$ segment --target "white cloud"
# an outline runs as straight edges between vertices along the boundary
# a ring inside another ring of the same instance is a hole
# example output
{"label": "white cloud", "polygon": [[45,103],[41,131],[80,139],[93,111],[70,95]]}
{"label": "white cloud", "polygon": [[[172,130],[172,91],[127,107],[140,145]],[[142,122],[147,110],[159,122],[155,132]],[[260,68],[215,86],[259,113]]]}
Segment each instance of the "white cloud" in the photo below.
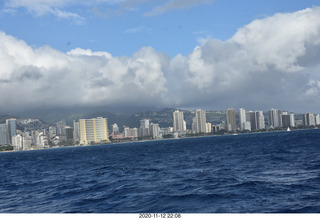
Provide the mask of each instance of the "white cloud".
{"label": "white cloud", "polygon": [[171,61],[172,72],[179,72],[181,90],[175,92],[179,94],[175,98],[180,100],[178,104],[191,104],[208,105],[215,107],[226,107],[230,106],[239,107],[243,106],[272,107],[283,106],[300,109],[314,104],[316,95],[320,94],[316,81],[320,80],[319,72],[320,68],[318,61],[320,57],[320,8],[316,7],[292,13],[275,15],[265,19],[257,20],[239,29],[233,37],[225,42],[212,39],[202,40],[201,45],[195,48],[189,56],[183,58],[179,56]]}
{"label": "white cloud", "polygon": [[319,112],[320,105],[317,100],[320,94],[320,18],[320,6],[292,13],[275,15],[264,19],[256,20],[238,30],[234,36],[225,42],[213,39],[203,39],[200,44],[187,56],[179,55],[171,59],[164,53],[158,52],[150,47],[144,47],[129,57],[113,57],[109,52],[86,50],[79,48],[63,53],[48,46],[35,49],[31,47],[24,42],[0,31],[0,93],[5,94],[0,96],[1,107],[8,110],[16,108],[22,109],[35,107],[54,106],[92,105],[127,106],[165,106],[188,107],[208,107],[216,109],[223,109],[229,107],[254,109],[264,109],[275,107],[291,110],[298,110]]}
{"label": "white cloud", "polygon": [[92,52],[91,50],[75,49],[67,53],[63,53],[47,46],[36,49],[33,49],[24,42],[4,33],[0,33],[0,64],[4,67],[0,69],[0,93],[9,95],[0,95],[0,103],[7,103],[2,108],[8,110],[16,108],[21,109],[35,107],[37,108],[46,106],[51,107],[57,106],[90,105],[116,105],[137,104],[145,107],[151,103],[155,104],[163,102],[167,93],[166,82],[163,71],[165,67],[169,63],[169,59],[167,55],[160,53],[149,47],[142,48],[131,57],[112,57],[108,52]]}

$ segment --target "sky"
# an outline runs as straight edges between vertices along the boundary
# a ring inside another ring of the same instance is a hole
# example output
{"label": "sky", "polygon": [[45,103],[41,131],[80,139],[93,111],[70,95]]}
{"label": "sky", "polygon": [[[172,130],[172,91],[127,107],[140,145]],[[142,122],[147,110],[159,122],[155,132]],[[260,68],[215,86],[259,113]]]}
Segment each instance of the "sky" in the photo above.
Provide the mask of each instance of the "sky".
{"label": "sky", "polygon": [[250,110],[266,110],[274,108],[297,112],[307,112],[320,113],[320,0],[143,0],[9,0],[0,2],[0,112],[17,112],[25,110],[88,106],[129,108],[144,107],[193,109],[220,110],[231,107],[236,109],[243,108]]}

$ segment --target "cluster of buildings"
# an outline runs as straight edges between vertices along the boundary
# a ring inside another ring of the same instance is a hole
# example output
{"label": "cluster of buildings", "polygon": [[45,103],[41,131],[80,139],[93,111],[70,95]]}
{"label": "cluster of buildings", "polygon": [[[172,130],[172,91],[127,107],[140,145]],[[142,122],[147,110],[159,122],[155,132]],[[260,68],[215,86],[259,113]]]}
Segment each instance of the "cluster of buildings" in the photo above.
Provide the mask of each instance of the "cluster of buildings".
{"label": "cluster of buildings", "polygon": [[7,119],[5,124],[0,124],[0,145],[10,145],[14,147],[14,150],[27,150],[41,148],[47,148],[62,145],[87,145],[99,143],[109,143],[111,138],[112,140],[131,139],[160,139],[167,135],[176,138],[189,134],[226,132],[249,131],[295,127],[311,127],[320,125],[320,114],[304,113],[300,119],[296,119],[295,114],[276,109],[271,109],[265,113],[262,111],[247,111],[241,107],[238,112],[231,108],[226,109],[226,119],[219,124],[213,124],[207,121],[206,111],[199,109],[194,112],[195,116],[192,120],[191,129],[188,130],[183,111],[177,110],[173,112],[173,127],[160,128],[158,124],[150,122],[150,119],[144,119],[140,120],[140,128],[131,128],[124,126],[121,132],[119,127],[116,123],[111,125],[109,133],[107,119],[100,117],[89,119],[81,119],[77,121],[73,121],[73,127],[67,126],[65,121],[58,121],[55,126],[51,126],[47,129],[24,132],[17,130],[17,122],[15,118]]}
{"label": "cluster of buildings", "polygon": [[306,113],[304,114],[301,120],[295,119],[295,114],[284,111],[277,109],[271,109],[267,112],[266,117],[263,111],[247,111],[241,107],[239,110],[239,123],[236,122],[236,113],[234,109],[230,108],[226,110],[226,116],[227,122],[225,128],[230,132],[234,132],[238,130],[243,131],[250,131],[257,130],[272,129],[294,127],[309,127],[316,126],[320,125],[320,114]]}
{"label": "cluster of buildings", "polygon": [[295,118],[295,114],[280,110],[276,109],[270,109],[266,114],[262,111],[247,111],[243,108],[240,108],[238,113],[232,108],[228,108],[226,111],[226,121],[222,121],[220,124],[213,124],[209,122],[206,122],[206,112],[200,109],[195,112],[195,116],[193,119],[192,130],[186,130],[186,124],[183,118],[184,118],[183,112],[178,110],[173,113],[173,130],[178,136],[182,135],[186,133],[214,133],[222,131],[232,132],[243,131],[253,131],[271,129],[275,129],[293,127],[311,127],[320,125],[320,114],[306,113],[304,114],[301,120]]}
{"label": "cluster of buildings", "polygon": [[160,129],[159,124],[154,123],[150,123],[150,119],[144,119],[140,120],[140,128],[130,128],[126,126],[123,127],[123,132],[119,132],[121,131],[116,123],[112,125],[111,124],[110,135],[113,139],[134,138],[145,138],[160,139],[162,134],[167,132],[167,130],[165,129]]}
{"label": "cluster of buildings", "polygon": [[39,130],[33,130],[29,132],[23,132],[17,129],[17,122],[15,118],[7,119],[5,124],[0,124],[0,145],[10,145],[14,147],[14,150],[26,150],[42,148],[47,148],[52,147],[58,145],[85,145],[99,143],[109,143],[108,129],[107,118],[97,117],[99,118],[87,119],[81,119],[78,121],[74,121],[73,127],[67,126],[65,121],[60,121],[56,123],[56,126],[51,126],[47,129]]}

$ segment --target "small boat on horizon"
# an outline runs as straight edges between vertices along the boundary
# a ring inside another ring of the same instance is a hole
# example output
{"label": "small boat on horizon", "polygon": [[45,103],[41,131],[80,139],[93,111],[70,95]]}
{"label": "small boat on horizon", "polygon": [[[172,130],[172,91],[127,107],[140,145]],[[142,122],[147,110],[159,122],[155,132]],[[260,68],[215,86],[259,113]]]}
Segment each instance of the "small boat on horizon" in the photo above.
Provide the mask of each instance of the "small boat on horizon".
{"label": "small boat on horizon", "polygon": [[287,131],[291,131],[289,127],[288,126]]}

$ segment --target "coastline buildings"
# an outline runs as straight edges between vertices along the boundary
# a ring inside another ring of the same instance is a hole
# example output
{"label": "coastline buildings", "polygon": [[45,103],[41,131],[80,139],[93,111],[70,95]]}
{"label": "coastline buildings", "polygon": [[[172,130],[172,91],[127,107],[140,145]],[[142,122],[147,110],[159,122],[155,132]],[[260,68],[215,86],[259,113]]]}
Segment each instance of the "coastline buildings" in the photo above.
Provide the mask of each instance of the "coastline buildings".
{"label": "coastline buildings", "polygon": [[272,109],[268,111],[268,117],[270,128],[289,127],[295,127],[295,117],[293,113],[290,114],[286,111],[282,111],[277,109],[273,109],[272,107]]}
{"label": "coastline buildings", "polygon": [[98,117],[99,118],[87,119],[81,119],[79,120],[80,128],[80,144],[85,145],[87,145],[93,143],[97,143],[102,142],[104,141],[109,142],[108,133],[108,129],[107,120],[106,118]]}
{"label": "coastline buildings", "polygon": [[[196,133],[204,134],[214,132],[218,134],[224,134],[228,130],[254,131],[272,128],[280,129],[297,126],[299,128],[320,126],[320,114],[307,113],[295,115],[286,111],[276,109],[272,109],[268,111],[267,127],[266,125],[263,111],[247,111],[243,108],[239,108],[239,114],[236,114],[232,108],[228,108],[226,111],[206,112],[200,109],[194,111],[190,111],[186,114],[178,110],[174,110],[170,112],[173,117],[169,116],[163,117],[149,117],[152,119],[142,119],[134,122],[138,126],[140,122],[140,128],[134,128],[124,127],[122,134],[116,122],[110,126],[110,135],[115,142],[168,138],[178,138],[182,129],[183,135],[190,136]],[[45,148],[56,146],[80,145],[85,145],[97,143],[105,143],[109,142],[107,123],[107,119],[100,117],[93,119],[82,119],[79,121],[73,121],[73,127],[66,126],[63,120],[58,122],[56,126],[41,126],[42,128],[33,128],[33,123],[32,119],[26,119],[32,122],[31,128],[25,125],[25,119],[10,119],[4,120],[6,124],[0,124],[0,145],[13,146],[14,150],[23,150]],[[158,122],[163,124],[166,123],[173,124],[173,127],[159,127]],[[190,126],[192,120],[192,130],[186,130],[186,120]],[[62,135],[57,133],[58,128],[62,129]],[[9,135],[11,135],[11,143],[9,140]],[[21,128],[17,131],[17,126]]]}

